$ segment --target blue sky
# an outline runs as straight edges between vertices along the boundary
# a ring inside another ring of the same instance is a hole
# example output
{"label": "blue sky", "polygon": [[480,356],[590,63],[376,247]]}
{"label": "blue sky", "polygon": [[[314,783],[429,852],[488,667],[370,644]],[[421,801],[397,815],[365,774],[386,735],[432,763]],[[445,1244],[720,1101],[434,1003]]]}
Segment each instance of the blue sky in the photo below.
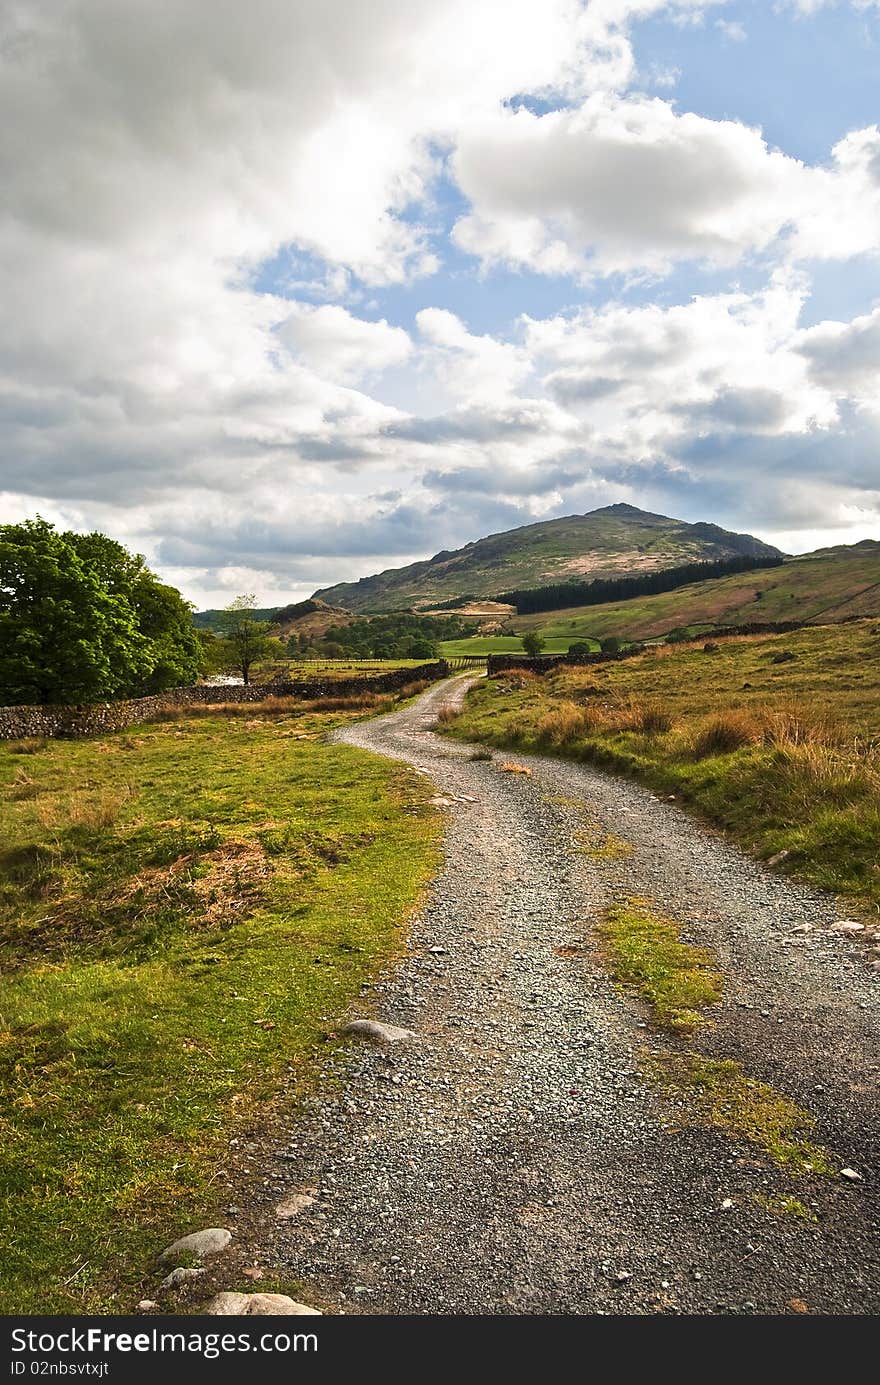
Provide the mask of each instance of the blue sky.
{"label": "blue sky", "polygon": [[880,0],[375,0],[289,1],[179,0],[173,7],[80,0],[58,8],[23,0],[0,19],[3,296],[16,329],[0,347],[0,518],[40,512],[70,527],[105,529],[142,552],[200,606],[253,590],[265,605],[510,527],[619,500],[757,533],[793,552],[880,535]]}

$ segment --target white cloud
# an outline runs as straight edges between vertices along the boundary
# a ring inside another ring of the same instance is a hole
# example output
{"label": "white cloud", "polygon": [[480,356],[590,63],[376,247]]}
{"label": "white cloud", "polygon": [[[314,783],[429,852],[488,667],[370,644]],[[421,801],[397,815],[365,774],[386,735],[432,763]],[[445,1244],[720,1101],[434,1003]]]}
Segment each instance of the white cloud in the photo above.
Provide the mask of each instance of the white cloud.
{"label": "white cloud", "polygon": [[826,321],[801,334],[799,349],[809,362],[811,376],[825,388],[850,399],[863,407],[880,412],[880,307],[869,314],[858,317],[849,323]]}
{"label": "white cloud", "polygon": [[433,307],[419,311],[416,320],[421,338],[429,348],[426,363],[428,369],[438,373],[454,398],[467,404],[475,399],[489,401],[508,396],[530,374],[531,364],[526,353],[515,345],[499,341],[488,335],[472,335],[456,315],[447,310]]}
{"label": "white cloud", "polygon": [[663,452],[671,455],[684,439],[703,433],[796,434],[833,424],[837,419],[836,396],[812,378],[800,351],[797,321],[805,292],[801,283],[781,276],[761,294],[732,293],[696,298],[688,304],[668,308],[611,306],[544,321],[526,321],[526,340],[537,366],[545,368],[544,384],[560,404],[588,419],[595,431],[593,447],[607,445],[633,459]]}
{"label": "white cloud", "polygon": [[[758,131],[622,93],[638,82],[630,26],[654,15],[697,24],[723,0],[335,0],[329,7],[312,0],[64,0],[19,0],[0,11],[0,295],[10,329],[0,337],[0,440],[4,515],[40,510],[76,527],[102,526],[215,592],[288,583],[306,588],[545,512],[554,505],[628,496],[654,463],[668,486],[702,484],[711,464],[683,457],[696,438],[749,436],[773,443],[830,427],[843,400],[867,408],[871,388],[870,331],[853,322],[798,334],[800,286],[788,278],[762,294],[721,294],[675,308],[604,307],[526,323],[521,332],[479,332],[444,305],[444,283],[431,277],[445,250],[433,196],[438,172],[451,171],[471,204],[455,235],[489,267],[497,262],[580,278],[596,273],[659,274],[683,258],[730,264],[758,249],[819,258],[877,249],[880,139],[874,127],[840,141],[827,167],[813,169],[767,147]],[[285,296],[259,291],[264,263],[289,263]],[[389,299],[416,319],[410,334],[372,299],[390,285]],[[543,116],[505,105],[527,96]],[[646,80],[668,80],[648,63]]]}
{"label": "white cloud", "polygon": [[729,21],[722,18],[716,19],[716,26],[728,41],[735,43],[746,42],[748,35],[745,26],[738,20]]}
{"label": "white cloud", "polygon": [[453,162],[455,176],[474,209],[459,222],[455,234],[460,247],[486,260],[536,267],[548,273],[661,272],[677,259],[690,258],[732,264],[747,250],[768,246],[786,223],[802,182],[802,165],[767,147],[758,131],[733,121],[714,121],[689,113],[680,115],[663,99],[623,99],[593,96],[577,108],[538,116],[525,109],[497,113],[474,125],[460,138]]}
{"label": "white cloud", "polygon": [[461,134],[453,161],[454,173],[472,208],[454,228],[457,244],[487,264],[527,265],[548,274],[665,273],[676,261],[695,260],[726,266],[785,237],[779,252],[798,258],[836,259],[876,251],[880,245],[880,134],[876,126],[849,134],[835,146],[828,167],[811,167],[766,145],[760,131],[733,120],[711,120],[692,113],[679,114],[660,98],[624,98],[595,95],[577,107],[537,115],[527,109],[495,112]]}
{"label": "white cloud", "polygon": [[302,303],[293,304],[291,313],[277,328],[278,336],[309,368],[337,380],[354,382],[380,374],[390,366],[402,364],[412,352],[412,341],[402,328],[392,326],[384,319],[374,322],[356,317],[339,305],[325,304],[317,307]]}

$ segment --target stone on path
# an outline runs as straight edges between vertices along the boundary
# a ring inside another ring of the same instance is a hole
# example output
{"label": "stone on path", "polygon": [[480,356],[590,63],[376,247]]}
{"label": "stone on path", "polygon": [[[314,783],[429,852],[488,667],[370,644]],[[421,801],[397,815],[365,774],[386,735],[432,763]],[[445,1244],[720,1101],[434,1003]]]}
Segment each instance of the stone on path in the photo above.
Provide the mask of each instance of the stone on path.
{"label": "stone on path", "polygon": [[307,1192],[294,1192],[283,1199],[276,1208],[276,1216],[280,1219],[289,1219],[296,1216],[307,1207],[314,1204],[316,1200],[314,1188]]}
{"label": "stone on path", "polygon": [[323,1315],[320,1310],[298,1302],[285,1295],[268,1293],[247,1293],[227,1291],[217,1294],[206,1306],[205,1315]]}
{"label": "stone on path", "polygon": [[160,1260],[167,1263],[187,1254],[193,1255],[200,1259],[207,1258],[220,1253],[227,1248],[232,1239],[232,1233],[227,1229],[214,1227],[195,1232],[180,1238],[167,1247],[160,1255]]}
{"label": "stone on path", "polygon": [[200,1276],[206,1272],[204,1268],[197,1268],[179,1267],[172,1270],[162,1281],[160,1287],[163,1289],[175,1288],[182,1284]]}
{"label": "stone on path", "polygon": [[345,1025],[341,1032],[344,1035],[352,1035],[358,1037],[370,1039],[376,1042],[394,1043],[415,1037],[414,1032],[408,1029],[368,1019],[356,1019]]}
{"label": "stone on path", "polygon": [[835,933],[847,935],[860,933],[864,931],[865,925],[854,920],[841,920],[832,924],[829,931]]}

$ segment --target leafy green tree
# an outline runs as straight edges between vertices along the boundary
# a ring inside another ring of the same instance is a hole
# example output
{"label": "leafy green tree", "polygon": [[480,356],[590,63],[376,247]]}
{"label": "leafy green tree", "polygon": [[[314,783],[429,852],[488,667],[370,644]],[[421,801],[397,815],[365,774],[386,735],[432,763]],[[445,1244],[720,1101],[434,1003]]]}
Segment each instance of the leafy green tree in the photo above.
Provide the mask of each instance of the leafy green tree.
{"label": "leafy green tree", "polygon": [[428,659],[437,657],[438,653],[438,647],[436,643],[422,637],[417,637],[411,641],[409,649],[409,657],[414,658],[423,658]]}
{"label": "leafy green tree", "polygon": [[241,674],[244,684],[249,685],[253,665],[275,653],[279,642],[271,636],[272,623],[255,617],[256,597],[252,594],[243,594],[236,598],[223,612],[220,618],[222,633],[222,644],[226,667]]}
{"label": "leafy green tree", "polygon": [[523,647],[527,655],[531,657],[536,657],[542,652],[545,647],[545,641],[538,631],[528,631],[521,637]]}
{"label": "leafy green tree", "polygon": [[578,641],[570,644],[568,651],[569,655],[581,656],[590,654],[592,650],[591,644],[585,641]]}
{"label": "leafy green tree", "polygon": [[147,568],[140,575],[133,594],[133,599],[140,629],[150,642],[150,673],[141,681],[140,690],[144,693],[157,693],[172,688],[192,685],[206,667],[205,646],[192,622],[192,607],[174,587],[157,582]]}
{"label": "leafy green tree", "polygon": [[77,702],[123,694],[149,669],[148,640],[138,631],[135,613],[129,602],[104,588],[98,573],[77,552],[72,535],[57,533],[49,522],[40,519],[0,527],[0,697],[6,703]]}
{"label": "leafy green tree", "polygon": [[193,682],[203,666],[202,647],[192,627],[191,608],[175,589],[159,583],[139,555],[134,555],[106,535],[59,532],[47,521],[40,519],[0,527],[0,702],[78,702],[139,694]]}
{"label": "leafy green tree", "polygon": [[600,648],[603,653],[615,654],[619,652],[621,648],[621,641],[618,637],[610,636],[600,640]]}

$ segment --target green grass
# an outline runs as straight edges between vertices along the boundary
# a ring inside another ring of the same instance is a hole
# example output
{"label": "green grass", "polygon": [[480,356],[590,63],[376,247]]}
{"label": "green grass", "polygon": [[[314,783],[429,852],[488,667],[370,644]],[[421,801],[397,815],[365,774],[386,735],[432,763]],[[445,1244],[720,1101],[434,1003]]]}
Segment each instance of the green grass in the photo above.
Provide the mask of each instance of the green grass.
{"label": "green grass", "polygon": [[282,1089],[295,1096],[313,1081],[324,1038],[370,976],[405,945],[404,922],[437,864],[439,825],[423,783],[408,769],[321,738],[356,712],[264,711],[255,706],[250,717],[209,716],[159,723],[98,740],[47,743],[30,754],[0,745],[0,779],[5,829],[0,871],[0,1233],[3,1245],[0,1308],[5,1313],[127,1311],[153,1255],[175,1236],[220,1219],[224,1193],[215,1176],[230,1136],[265,1118]]}
{"label": "green grass", "polygon": [[[704,653],[701,646],[667,646],[624,661],[585,668],[562,668],[543,676],[512,674],[485,681],[469,692],[462,714],[445,729],[457,737],[503,747],[580,759],[633,776],[693,807],[762,858],[788,851],[783,868],[877,911],[880,907],[880,870],[876,850],[880,825],[880,633],[873,621],[841,626],[808,627],[789,635],[722,639],[715,652]],[[789,662],[774,664],[774,656],[784,651],[797,656]]]}
{"label": "green grass", "polygon": [[721,999],[722,979],[707,951],[680,940],[678,926],[671,920],[657,914],[643,900],[629,900],[607,910],[597,930],[613,977],[625,988],[633,991],[649,1004],[655,1025],[678,1034],[690,1033],[707,1022],[702,1010]]}
{"label": "green grass", "polygon": [[780,567],[739,574],[695,584],[666,593],[588,607],[582,607],[511,618],[512,627],[519,633],[536,628],[550,640],[599,639],[614,635],[625,640],[659,639],[673,632],[698,633],[711,631],[715,626],[758,622],[838,620],[851,616],[880,617],[880,546],[850,548],[791,560]]}
{"label": "green grass", "polygon": [[331,679],[372,678],[402,668],[418,667],[434,661],[430,659],[371,659],[321,658],[302,660],[291,658],[280,658],[257,665],[251,681],[262,682],[280,677],[293,681],[307,681],[311,679]]}
{"label": "green grass", "polygon": [[[497,653],[525,653],[520,636],[474,636],[469,638],[442,642],[439,647],[442,658],[480,656]],[[571,640],[559,638],[547,640],[542,653],[550,654],[567,652]]]}
{"label": "green grass", "polygon": [[748,1077],[740,1063],[730,1060],[710,1059],[696,1053],[648,1055],[643,1060],[647,1072],[665,1094],[698,1123],[721,1129],[736,1138],[745,1139],[775,1163],[794,1173],[833,1174],[834,1170],[825,1151],[810,1140],[815,1121],[809,1113],[767,1084]]}

